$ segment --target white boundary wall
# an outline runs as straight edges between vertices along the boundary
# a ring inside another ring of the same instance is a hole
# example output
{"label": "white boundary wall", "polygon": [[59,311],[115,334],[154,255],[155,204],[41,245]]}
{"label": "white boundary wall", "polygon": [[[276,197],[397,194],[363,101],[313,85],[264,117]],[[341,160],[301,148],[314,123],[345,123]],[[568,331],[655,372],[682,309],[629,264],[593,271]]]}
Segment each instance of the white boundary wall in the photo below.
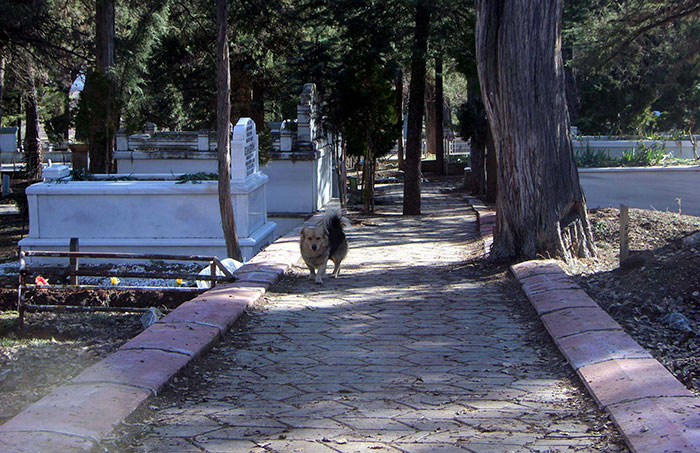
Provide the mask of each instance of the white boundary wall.
{"label": "white boundary wall", "polygon": [[586,198],[588,208],[612,206],[618,208],[621,203],[634,208],[679,212],[679,198],[681,214],[700,216],[700,166],[683,166],[681,167],[600,168],[579,169],[580,182]]}
{"label": "white boundary wall", "polygon": [[[677,158],[690,159],[694,158],[692,143],[688,140],[607,140],[594,137],[578,136],[572,138],[573,151],[578,154],[584,153],[587,149],[594,152],[602,151],[606,152],[611,157],[621,157],[624,153],[640,148],[640,144],[644,144],[647,148],[656,145],[661,147],[668,153]],[[696,152],[700,153],[700,144]]]}

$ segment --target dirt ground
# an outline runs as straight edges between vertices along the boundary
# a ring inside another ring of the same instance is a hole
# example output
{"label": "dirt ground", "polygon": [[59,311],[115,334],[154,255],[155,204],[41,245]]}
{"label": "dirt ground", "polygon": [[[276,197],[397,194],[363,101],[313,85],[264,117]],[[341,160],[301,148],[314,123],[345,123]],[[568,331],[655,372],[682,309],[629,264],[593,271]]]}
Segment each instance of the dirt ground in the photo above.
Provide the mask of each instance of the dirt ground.
{"label": "dirt ground", "polygon": [[[17,243],[27,231],[25,220],[19,215],[1,215],[0,220],[0,315],[0,402],[0,424],[12,417],[28,405],[49,393],[54,387],[65,383],[142,331],[141,313],[31,313],[27,314],[24,331],[17,328],[17,278],[15,269],[10,276],[1,272],[17,261]],[[114,291],[107,289],[74,291],[70,293],[48,292],[27,292],[27,302],[38,304],[56,304],[129,307],[157,307],[164,313],[191,298],[196,294],[173,291]],[[45,274],[45,278],[51,283],[60,282],[63,276]],[[172,268],[191,273],[191,268],[186,269]]]}
{"label": "dirt ground", "polygon": [[578,262],[568,267],[567,271],[574,274],[587,292],[604,309],[639,343],[648,350],[691,390],[700,394],[700,265],[700,236],[694,244],[692,233],[700,231],[700,218],[665,212],[631,209],[629,233],[630,257],[619,266],[619,210],[611,208],[590,211],[590,219],[599,257]]}

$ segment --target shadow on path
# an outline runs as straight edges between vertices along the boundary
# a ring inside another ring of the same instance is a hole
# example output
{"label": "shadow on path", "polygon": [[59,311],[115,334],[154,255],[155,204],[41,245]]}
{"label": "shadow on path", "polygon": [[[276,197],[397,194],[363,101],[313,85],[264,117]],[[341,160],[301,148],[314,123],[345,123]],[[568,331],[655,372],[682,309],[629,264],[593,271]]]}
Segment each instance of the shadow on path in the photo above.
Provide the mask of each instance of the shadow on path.
{"label": "shadow on path", "polygon": [[134,425],[106,448],[142,451],[489,451],[624,451],[608,420],[573,380],[568,367],[549,341],[525,300],[500,271],[487,271],[464,262],[473,250],[476,219],[460,195],[444,193],[445,185],[433,184],[424,187],[425,216],[397,217],[400,206],[383,206],[380,215],[355,217],[355,225],[347,231],[352,248],[338,280],[328,279],[322,287],[308,280],[308,271],[300,267],[287,274],[268,294],[264,305],[253,311],[221,343],[134,420]]}

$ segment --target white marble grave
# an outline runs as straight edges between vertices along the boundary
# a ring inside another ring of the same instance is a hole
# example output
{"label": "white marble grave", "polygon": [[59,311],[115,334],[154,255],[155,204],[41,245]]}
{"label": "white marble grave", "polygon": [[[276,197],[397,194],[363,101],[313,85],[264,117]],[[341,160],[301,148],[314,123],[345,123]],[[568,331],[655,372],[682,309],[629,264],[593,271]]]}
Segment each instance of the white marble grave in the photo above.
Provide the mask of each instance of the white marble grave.
{"label": "white marble grave", "polygon": [[[178,184],[172,174],[129,175],[133,180],[108,180],[104,177],[96,181],[49,180],[30,186],[27,190],[30,219],[29,236],[18,243],[23,250],[67,250],[71,237],[79,237],[81,250],[181,254],[206,254],[226,258],[226,249],[222,231],[218,202],[218,181]],[[249,259],[272,240],[275,223],[268,221],[265,188],[269,178],[259,170],[257,140],[253,120],[243,117],[235,126],[232,141],[232,170],[231,191],[237,233],[244,258]]]}

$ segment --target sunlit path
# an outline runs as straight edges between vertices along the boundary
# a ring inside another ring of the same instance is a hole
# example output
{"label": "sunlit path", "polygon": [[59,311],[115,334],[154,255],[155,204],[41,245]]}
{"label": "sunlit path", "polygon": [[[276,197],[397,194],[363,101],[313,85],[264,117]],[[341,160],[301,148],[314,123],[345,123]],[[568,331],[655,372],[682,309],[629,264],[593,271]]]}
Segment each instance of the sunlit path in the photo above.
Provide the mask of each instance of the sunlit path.
{"label": "sunlit path", "polygon": [[605,418],[578,385],[560,355],[547,340],[541,325],[534,321],[523,298],[500,273],[484,273],[465,263],[474,238],[475,219],[461,195],[450,193],[438,184],[425,187],[424,216],[404,218],[398,214],[401,206],[380,206],[381,211],[373,217],[358,217],[349,232],[351,250],[338,280],[328,279],[322,288],[307,279],[308,271],[298,268],[272,289],[264,306],[254,312],[168,392],[155,400],[127,436],[117,440],[120,449],[131,447],[139,451],[380,451],[572,451],[623,450]]}

